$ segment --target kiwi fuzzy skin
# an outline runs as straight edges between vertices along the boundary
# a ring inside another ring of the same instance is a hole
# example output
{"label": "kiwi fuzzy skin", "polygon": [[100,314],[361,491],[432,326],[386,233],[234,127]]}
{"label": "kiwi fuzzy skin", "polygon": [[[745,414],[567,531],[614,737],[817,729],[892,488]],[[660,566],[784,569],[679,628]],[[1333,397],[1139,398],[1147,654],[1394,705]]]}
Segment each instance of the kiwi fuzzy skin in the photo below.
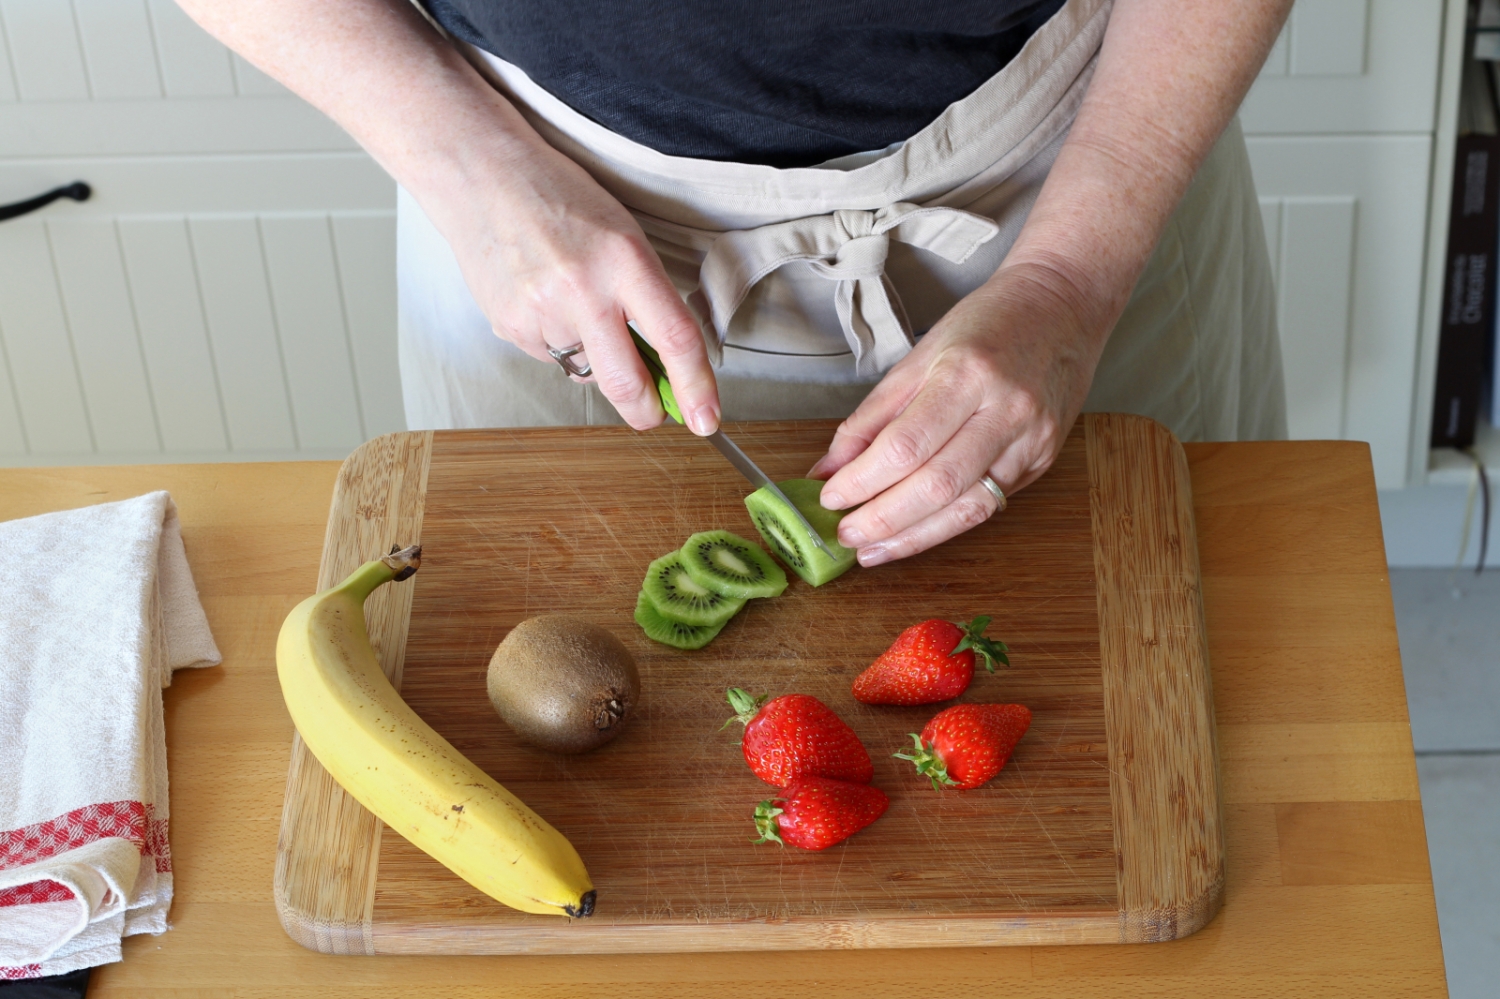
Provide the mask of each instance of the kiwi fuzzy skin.
{"label": "kiwi fuzzy skin", "polygon": [[614,739],[626,727],[640,696],[640,679],[632,654],[614,634],[583,617],[564,615],[542,615],[520,622],[501,642],[491,659],[487,675],[487,690],[491,703],[508,726],[526,743],[555,753],[575,754],[590,751]]}

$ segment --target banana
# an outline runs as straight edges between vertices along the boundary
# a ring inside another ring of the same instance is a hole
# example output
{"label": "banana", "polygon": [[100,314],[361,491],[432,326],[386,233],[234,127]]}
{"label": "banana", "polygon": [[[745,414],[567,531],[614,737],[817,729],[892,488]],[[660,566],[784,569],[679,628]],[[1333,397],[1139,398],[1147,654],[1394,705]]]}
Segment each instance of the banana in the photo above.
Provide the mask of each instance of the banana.
{"label": "banana", "polygon": [[409,577],[419,566],[421,548],[414,546],[362,565],[340,584],[303,601],[288,615],[278,636],[276,659],[283,695],[294,722],[308,748],[339,784],[377,817],[476,888],[508,906],[530,913],[586,917],[593,913],[596,894],[579,854],[563,835],[467,759],[416,715],[386,678],[372,650],[365,625],[364,601],[380,584]]}

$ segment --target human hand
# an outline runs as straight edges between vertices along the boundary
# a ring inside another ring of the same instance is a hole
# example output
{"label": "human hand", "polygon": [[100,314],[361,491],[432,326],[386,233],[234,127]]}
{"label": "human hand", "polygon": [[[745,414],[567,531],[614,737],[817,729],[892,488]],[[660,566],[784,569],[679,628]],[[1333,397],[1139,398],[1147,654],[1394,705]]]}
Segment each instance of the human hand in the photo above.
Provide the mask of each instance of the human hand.
{"label": "human hand", "polygon": [[837,431],[827,454],[808,473],[814,478],[828,478],[820,497],[825,508],[842,509],[865,504],[842,519],[838,541],[857,550],[860,563],[867,567],[918,553],[984,522],[998,509],[998,500],[978,479],[988,473],[1008,497],[1037,479],[1053,463],[1082,407],[1107,334],[1070,304],[1070,295],[1051,272],[1033,266],[1014,266],[1000,270],[982,287],[960,301],[878,385]]}
{"label": "human hand", "polygon": [[659,398],[626,328],[631,319],[660,355],[689,428],[702,436],[714,432],[721,418],[716,385],[698,323],[677,294],[640,227],[626,209],[573,161],[540,142],[510,145],[504,162],[456,196],[417,195],[452,247],[468,287],[496,334],[543,362],[554,364],[547,348],[585,347],[571,359],[579,368],[592,367],[591,375],[574,381],[594,381],[627,422],[638,430],[651,429],[664,419]]}
{"label": "human hand", "polygon": [[624,324],[631,319],[659,352],[691,430],[711,434],[720,420],[716,386],[698,323],[680,299],[637,223],[585,170],[547,144],[527,121],[411,3],[390,0],[182,0],[182,6],[206,29],[339,123],[415,198],[452,247],[469,289],[496,333],[544,363],[553,364],[546,347],[586,346],[574,362],[592,365],[594,381],[630,424],[640,430],[656,426],[665,415]]}

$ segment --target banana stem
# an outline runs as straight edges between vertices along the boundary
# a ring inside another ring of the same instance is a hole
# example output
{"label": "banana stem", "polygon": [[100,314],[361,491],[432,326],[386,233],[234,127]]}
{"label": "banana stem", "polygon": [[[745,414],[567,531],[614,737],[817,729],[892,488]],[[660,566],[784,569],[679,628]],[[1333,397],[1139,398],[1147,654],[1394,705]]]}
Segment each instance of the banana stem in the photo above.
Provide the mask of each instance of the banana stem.
{"label": "banana stem", "polygon": [[380,560],[395,572],[393,581],[401,581],[409,577],[417,571],[420,565],[421,545],[414,545],[402,548],[393,545],[391,552]]}
{"label": "banana stem", "polygon": [[414,574],[420,566],[421,549],[418,544],[403,549],[393,548],[391,553],[363,564],[352,573],[336,587],[349,593],[363,603],[374,590],[387,582],[404,580]]}

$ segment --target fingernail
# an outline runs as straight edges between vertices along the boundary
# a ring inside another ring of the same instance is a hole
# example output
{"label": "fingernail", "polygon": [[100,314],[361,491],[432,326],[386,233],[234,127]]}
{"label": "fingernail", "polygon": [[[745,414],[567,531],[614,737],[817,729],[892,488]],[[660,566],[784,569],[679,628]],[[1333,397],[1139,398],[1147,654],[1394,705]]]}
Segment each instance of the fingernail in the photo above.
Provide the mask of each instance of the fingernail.
{"label": "fingernail", "polygon": [[820,504],[826,509],[834,510],[841,509],[845,506],[842,496],[835,492],[831,492],[824,490],[820,496]]}
{"label": "fingernail", "polygon": [[867,540],[866,535],[856,528],[846,527],[841,526],[838,533],[840,544],[847,548],[857,548]]}
{"label": "fingernail", "polygon": [[689,415],[691,429],[700,436],[706,436],[713,433],[717,428],[719,420],[719,413],[714,407],[707,405],[696,407]]}
{"label": "fingernail", "polygon": [[859,550],[856,556],[862,567],[872,567],[889,561],[891,557],[890,551],[886,546],[877,544]]}

